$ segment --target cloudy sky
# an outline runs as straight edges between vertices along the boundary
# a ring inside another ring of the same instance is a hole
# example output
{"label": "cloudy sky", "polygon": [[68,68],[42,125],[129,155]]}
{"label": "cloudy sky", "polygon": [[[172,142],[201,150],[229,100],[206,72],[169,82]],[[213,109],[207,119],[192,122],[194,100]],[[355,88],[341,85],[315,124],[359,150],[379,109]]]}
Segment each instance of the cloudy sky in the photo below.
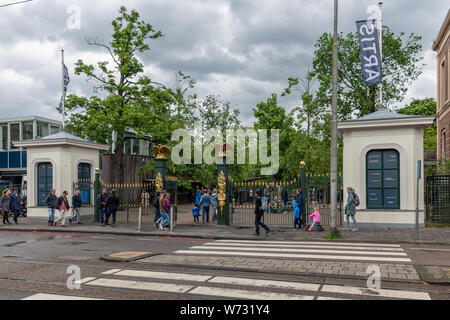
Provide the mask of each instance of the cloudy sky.
{"label": "cloudy sky", "polygon": [[[88,95],[94,94],[92,83],[88,83],[84,77],[73,75],[74,63],[79,59],[92,63],[106,58],[105,52],[98,48],[87,45],[86,38],[96,38],[109,42],[112,28],[110,23],[116,16],[121,5],[137,9],[144,20],[163,32],[164,38],[150,42],[151,51],[141,56],[147,74],[157,81],[173,86],[176,72],[180,70],[197,80],[196,92],[202,97],[211,94],[218,94],[241,110],[241,118],[246,123],[252,122],[252,109],[259,102],[267,99],[273,93],[280,93],[287,85],[287,77],[303,77],[313,57],[314,43],[323,32],[333,32],[333,0],[116,0],[35,0],[24,4],[0,8],[0,118],[13,116],[38,115],[59,119],[59,115],[55,110],[61,96],[61,49],[65,49],[65,61],[71,75],[69,93]],[[423,37],[424,61],[427,65],[422,75],[410,88],[404,104],[413,98],[436,97],[435,53],[430,49],[448,10],[448,2],[444,0],[384,0],[383,22],[397,32],[413,32]],[[339,32],[355,32],[355,20],[366,19],[366,8],[379,2],[374,0],[340,0],[339,5]],[[295,104],[292,98],[282,98],[280,103],[289,109]],[[80,11],[80,28],[74,28],[73,14]],[[0,0],[1,5],[20,0]]]}

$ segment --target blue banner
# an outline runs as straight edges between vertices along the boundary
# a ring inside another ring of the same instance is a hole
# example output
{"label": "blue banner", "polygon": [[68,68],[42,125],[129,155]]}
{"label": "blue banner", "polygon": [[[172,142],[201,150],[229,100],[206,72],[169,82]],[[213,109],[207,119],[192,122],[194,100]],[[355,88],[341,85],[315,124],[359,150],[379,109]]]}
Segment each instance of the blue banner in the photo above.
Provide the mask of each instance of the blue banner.
{"label": "blue banner", "polygon": [[374,85],[382,82],[382,65],[378,30],[376,26],[376,20],[365,20],[356,22],[359,41],[361,65],[363,78],[363,82],[368,85]]}

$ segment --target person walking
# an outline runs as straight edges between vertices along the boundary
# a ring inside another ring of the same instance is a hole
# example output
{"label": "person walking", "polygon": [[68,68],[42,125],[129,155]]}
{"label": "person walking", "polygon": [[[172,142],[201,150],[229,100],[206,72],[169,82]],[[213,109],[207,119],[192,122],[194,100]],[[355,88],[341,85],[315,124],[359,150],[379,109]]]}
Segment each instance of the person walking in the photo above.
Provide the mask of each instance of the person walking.
{"label": "person walking", "polygon": [[101,226],[103,227],[105,226],[106,206],[106,189],[104,188],[102,188],[101,192],[97,195],[97,199],[96,199],[99,210],[100,222]]}
{"label": "person walking", "polygon": [[[166,200],[167,196],[166,190],[165,192],[164,190],[161,194],[159,201],[159,203],[161,218],[162,218],[159,226],[160,230],[165,231],[166,231],[169,229],[165,228],[165,223],[169,223],[169,215],[168,217],[169,207],[166,205],[168,204]],[[169,203],[170,205],[170,200]]]}
{"label": "person walking", "polygon": [[3,215],[3,224],[7,225],[5,224],[11,225],[8,218],[10,210],[11,204],[11,192],[9,189],[5,189],[7,190],[4,190],[0,199],[0,208],[2,209]]}
{"label": "person walking", "polygon": [[301,221],[301,224],[305,225],[305,223],[303,219],[305,203],[304,199],[304,195],[302,190],[300,187],[298,190],[297,188],[296,202],[298,206],[300,215],[299,217]]}
{"label": "person walking", "polygon": [[72,221],[76,216],[77,222],[77,224],[82,224],[81,221],[81,214],[80,212],[82,204],[82,200],[80,194],[80,189],[76,189],[75,193],[72,198],[72,215],[73,216],[69,217],[69,222],[72,223]]}
{"label": "person walking", "polygon": [[212,217],[212,222],[215,222],[217,219],[217,214],[218,198],[217,189],[213,189],[213,191],[211,195],[211,202],[213,214]]}
{"label": "person walking", "polygon": [[58,198],[56,195],[56,190],[52,188],[50,191],[50,194],[47,196],[46,201],[45,201],[48,207],[48,212],[49,216],[48,221],[48,226],[53,226],[54,221],[55,217],[55,211],[57,208],[57,204]]}
{"label": "person walking", "polygon": [[255,205],[255,209],[254,213],[255,215],[255,233],[252,234],[254,235],[258,235],[260,234],[259,229],[260,225],[263,229],[265,229],[267,235],[270,231],[270,229],[265,224],[261,222],[262,216],[263,218],[264,211],[262,208],[262,201],[260,193],[261,193],[260,190],[256,190],[255,194],[256,196]]}
{"label": "person walking", "polygon": [[211,201],[211,197],[206,189],[205,189],[201,198],[200,202],[202,209],[202,223],[205,224],[205,219],[207,224],[209,224],[209,212]]}
{"label": "person walking", "polygon": [[358,231],[357,224],[355,217],[356,212],[355,203],[355,193],[353,188],[351,187],[347,187],[348,198],[347,199],[347,203],[345,207],[346,223],[346,227],[342,229],[345,231],[349,231],[350,229],[349,224],[350,216],[352,219],[353,223],[353,227],[351,231]]}
{"label": "person walking", "polygon": [[160,199],[160,194],[161,193],[157,192],[155,197],[153,201],[153,205],[155,209],[154,221],[154,225],[157,229],[159,226],[158,224],[161,219],[160,208],[160,204],[159,197]]}
{"label": "person walking", "polygon": [[281,196],[284,206],[284,212],[287,211],[287,206],[289,198],[288,194],[288,190],[285,188],[283,188],[281,192]]}
{"label": "person walking", "polygon": [[108,225],[108,221],[112,213],[112,220],[111,227],[115,227],[117,211],[120,203],[119,199],[116,195],[116,191],[114,188],[111,193],[111,194],[108,195],[106,202],[107,212],[106,216],[105,225]]}
{"label": "person walking", "polygon": [[263,207],[265,212],[268,212],[270,205],[271,198],[270,200],[271,194],[271,190],[269,184],[266,184],[266,188],[264,190],[263,197],[262,202],[263,200]]}
{"label": "person walking", "polygon": [[21,199],[21,197],[18,192],[18,189],[14,189],[14,192],[11,194],[10,199],[10,204],[11,210],[13,213],[13,220],[16,225],[19,224],[18,221],[18,216],[20,215],[22,202]]}
{"label": "person walking", "polygon": [[199,190],[198,188],[195,196],[195,204],[201,205],[200,204],[200,202],[202,195],[200,192],[200,188]]}
{"label": "person walking", "polygon": [[61,225],[63,227],[65,227],[65,222],[67,213],[70,209],[70,206],[67,197],[69,192],[65,191],[64,191],[57,201],[57,209],[59,210],[59,214],[58,218],[54,221],[53,226],[56,226],[58,221],[62,220]]}

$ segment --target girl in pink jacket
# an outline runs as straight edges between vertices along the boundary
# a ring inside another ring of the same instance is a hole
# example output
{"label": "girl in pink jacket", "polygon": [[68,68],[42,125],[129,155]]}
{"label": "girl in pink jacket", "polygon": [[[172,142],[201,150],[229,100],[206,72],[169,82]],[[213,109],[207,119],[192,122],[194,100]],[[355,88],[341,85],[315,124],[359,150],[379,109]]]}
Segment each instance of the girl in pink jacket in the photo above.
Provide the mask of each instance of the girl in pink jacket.
{"label": "girl in pink jacket", "polygon": [[311,231],[313,227],[319,223],[320,223],[320,214],[317,207],[315,207],[313,213],[308,216],[311,218],[312,218],[312,222],[311,227],[307,230],[310,231]]}

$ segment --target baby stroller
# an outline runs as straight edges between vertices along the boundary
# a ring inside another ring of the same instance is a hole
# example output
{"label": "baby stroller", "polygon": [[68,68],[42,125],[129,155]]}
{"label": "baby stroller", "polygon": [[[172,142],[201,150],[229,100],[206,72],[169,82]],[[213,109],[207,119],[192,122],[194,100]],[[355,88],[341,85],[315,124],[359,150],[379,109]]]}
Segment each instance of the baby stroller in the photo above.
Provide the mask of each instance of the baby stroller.
{"label": "baby stroller", "polygon": [[[316,224],[315,224],[311,231],[317,231],[321,232],[326,230],[320,225],[322,224],[318,223]],[[312,222],[310,222],[306,225],[306,229],[308,232],[311,227],[312,223]]]}

